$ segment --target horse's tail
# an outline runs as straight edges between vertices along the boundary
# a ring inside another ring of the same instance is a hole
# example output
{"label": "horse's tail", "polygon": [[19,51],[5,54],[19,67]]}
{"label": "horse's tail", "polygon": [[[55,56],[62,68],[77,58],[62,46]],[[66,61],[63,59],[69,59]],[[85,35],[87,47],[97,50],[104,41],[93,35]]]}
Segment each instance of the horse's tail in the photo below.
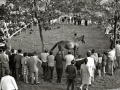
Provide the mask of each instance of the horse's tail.
{"label": "horse's tail", "polygon": [[53,51],[56,47],[58,44],[57,42],[52,48],[50,51]]}

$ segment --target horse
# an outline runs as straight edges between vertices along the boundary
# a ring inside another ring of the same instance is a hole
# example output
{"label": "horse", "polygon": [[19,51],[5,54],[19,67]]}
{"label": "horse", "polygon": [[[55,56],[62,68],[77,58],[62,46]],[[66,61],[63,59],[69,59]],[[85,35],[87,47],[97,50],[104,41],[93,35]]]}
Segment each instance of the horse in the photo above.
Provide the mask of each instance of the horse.
{"label": "horse", "polygon": [[84,35],[80,36],[82,37],[76,37],[74,41],[65,41],[63,40],[58,42],[52,47],[50,51],[53,51],[58,45],[58,50],[62,52],[61,53],[63,54],[64,57],[64,49],[70,50],[74,50],[74,54],[75,56],[78,52],[78,50],[80,42],[82,42],[82,44],[85,43],[84,39]]}

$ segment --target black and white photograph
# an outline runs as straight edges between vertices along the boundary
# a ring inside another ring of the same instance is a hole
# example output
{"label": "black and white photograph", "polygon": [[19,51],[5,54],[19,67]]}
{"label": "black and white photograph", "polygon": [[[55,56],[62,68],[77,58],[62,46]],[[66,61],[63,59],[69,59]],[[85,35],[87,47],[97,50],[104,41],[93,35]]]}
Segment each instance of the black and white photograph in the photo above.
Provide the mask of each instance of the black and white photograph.
{"label": "black and white photograph", "polygon": [[0,0],[0,90],[120,90],[120,0]]}

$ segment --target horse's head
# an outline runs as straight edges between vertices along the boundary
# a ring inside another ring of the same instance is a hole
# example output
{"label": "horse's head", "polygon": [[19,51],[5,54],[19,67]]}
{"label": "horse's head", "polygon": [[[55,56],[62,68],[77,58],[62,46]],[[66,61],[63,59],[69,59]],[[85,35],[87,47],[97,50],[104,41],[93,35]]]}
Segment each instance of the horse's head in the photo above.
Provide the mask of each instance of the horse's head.
{"label": "horse's head", "polygon": [[82,42],[82,44],[85,43],[84,37],[85,38],[83,34],[81,37],[78,37],[76,38],[79,43]]}

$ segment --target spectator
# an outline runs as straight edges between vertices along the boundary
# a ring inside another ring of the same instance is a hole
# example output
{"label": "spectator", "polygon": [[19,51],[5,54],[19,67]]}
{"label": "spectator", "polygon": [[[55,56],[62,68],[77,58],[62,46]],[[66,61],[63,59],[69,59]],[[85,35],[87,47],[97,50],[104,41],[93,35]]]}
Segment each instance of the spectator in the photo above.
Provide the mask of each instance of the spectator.
{"label": "spectator", "polygon": [[5,75],[6,76],[2,77],[0,85],[0,90],[18,90],[18,87],[15,80],[12,76],[8,75],[10,74],[10,72],[7,68],[5,71]]}
{"label": "spectator", "polygon": [[118,64],[118,68],[120,68],[120,46],[119,41],[116,41],[115,52],[116,50],[116,59]]}
{"label": "spectator", "polygon": [[114,34],[111,34],[110,37],[110,49],[113,48],[114,44]]}
{"label": "spectator", "polygon": [[104,77],[106,73],[106,69],[105,66],[106,68],[107,58],[107,52],[103,52],[102,61],[103,73]]}
{"label": "spectator", "polygon": [[47,57],[49,54],[47,50],[43,50],[45,51],[39,55],[41,56],[38,56],[41,61],[42,61],[42,65],[43,71],[44,81],[48,80],[47,79],[47,75],[48,69]]}
{"label": "spectator", "polygon": [[91,57],[95,58],[94,59],[95,65],[99,64],[98,63],[98,53],[95,52],[95,49],[92,49],[91,52]]}
{"label": "spectator", "polygon": [[39,84],[38,79],[38,69],[37,65],[38,63],[42,64],[42,62],[35,56],[34,55],[36,54],[32,53],[31,52],[31,57],[27,60],[27,64],[30,72],[31,80],[31,84],[34,85],[34,76],[35,78],[35,84]]}
{"label": "spectator", "polygon": [[65,70],[68,75],[67,76],[67,90],[69,90],[69,88],[72,84],[71,90],[74,90],[74,86],[76,75],[76,67],[74,65],[75,61],[73,60],[72,60],[70,65],[67,65],[66,70]]}
{"label": "spectator", "polygon": [[111,48],[108,52],[108,74],[113,75],[113,71],[114,67],[113,64],[114,66],[114,61],[116,58],[115,53],[115,49],[111,47]]}
{"label": "spectator", "polygon": [[66,65],[70,65],[72,60],[75,60],[74,56],[71,54],[71,50],[70,52],[69,50],[67,56],[66,54],[64,58],[66,62],[65,68],[66,67],[68,66]]}
{"label": "spectator", "polygon": [[18,49],[18,53],[19,54],[15,55],[14,59],[15,65],[16,74],[16,78],[17,82],[20,78],[22,79],[21,69],[22,67],[21,63],[22,55],[21,56],[22,50],[20,49]]}
{"label": "spectator", "polygon": [[49,78],[50,84],[52,82],[51,79],[53,79],[53,74],[54,66],[54,62],[55,56],[54,58],[53,52],[50,52],[50,56],[49,54],[47,58],[48,62],[48,68]]}
{"label": "spectator", "polygon": [[89,83],[90,85],[91,83],[91,76],[90,67],[86,64],[88,63],[88,59],[86,58],[85,57],[84,62],[81,66],[80,72],[82,77],[81,76],[82,80],[82,83],[80,87],[81,90],[83,90],[82,87],[83,89],[83,85],[87,84],[86,90],[88,90]]}
{"label": "spectator", "polygon": [[22,71],[23,79],[25,83],[29,83],[28,80],[28,71],[27,62],[28,58],[29,58],[27,53],[26,52],[22,55],[24,56],[21,61],[22,67]]}
{"label": "spectator", "polygon": [[63,61],[64,59],[60,51],[59,51],[55,57],[56,65],[57,78],[57,83],[61,83],[61,81],[63,70]]}
{"label": "spectator", "polygon": [[80,75],[80,70],[81,66],[84,62],[84,59],[80,56],[82,55],[78,55],[78,58],[74,60],[76,61],[75,65],[77,68],[77,74]]}
{"label": "spectator", "polygon": [[[0,80],[2,76],[2,62],[0,58]],[[0,56],[2,54],[2,50],[0,48]]]}
{"label": "spectator", "polygon": [[98,73],[99,77],[101,77],[101,73],[102,61],[102,57],[101,53],[98,53]]}
{"label": "spectator", "polygon": [[91,56],[91,51],[88,51],[87,54],[88,63],[86,64],[89,66],[90,70],[90,74],[93,82],[94,82],[94,73],[96,68],[95,65],[94,60]]}
{"label": "spectator", "polygon": [[11,48],[12,47],[8,46],[6,52],[6,53],[9,57],[11,54]]}
{"label": "spectator", "polygon": [[8,69],[9,69],[9,58],[7,54],[5,54],[5,49],[4,47],[2,51],[2,49],[0,50],[1,56],[0,54],[0,59],[2,63],[2,76],[5,76],[5,70]]}
{"label": "spectator", "polygon": [[9,61],[10,59],[9,64],[11,73],[14,78],[15,78],[15,65],[14,58],[16,54],[15,55],[15,50],[13,49],[11,49],[11,55],[9,57]]}

